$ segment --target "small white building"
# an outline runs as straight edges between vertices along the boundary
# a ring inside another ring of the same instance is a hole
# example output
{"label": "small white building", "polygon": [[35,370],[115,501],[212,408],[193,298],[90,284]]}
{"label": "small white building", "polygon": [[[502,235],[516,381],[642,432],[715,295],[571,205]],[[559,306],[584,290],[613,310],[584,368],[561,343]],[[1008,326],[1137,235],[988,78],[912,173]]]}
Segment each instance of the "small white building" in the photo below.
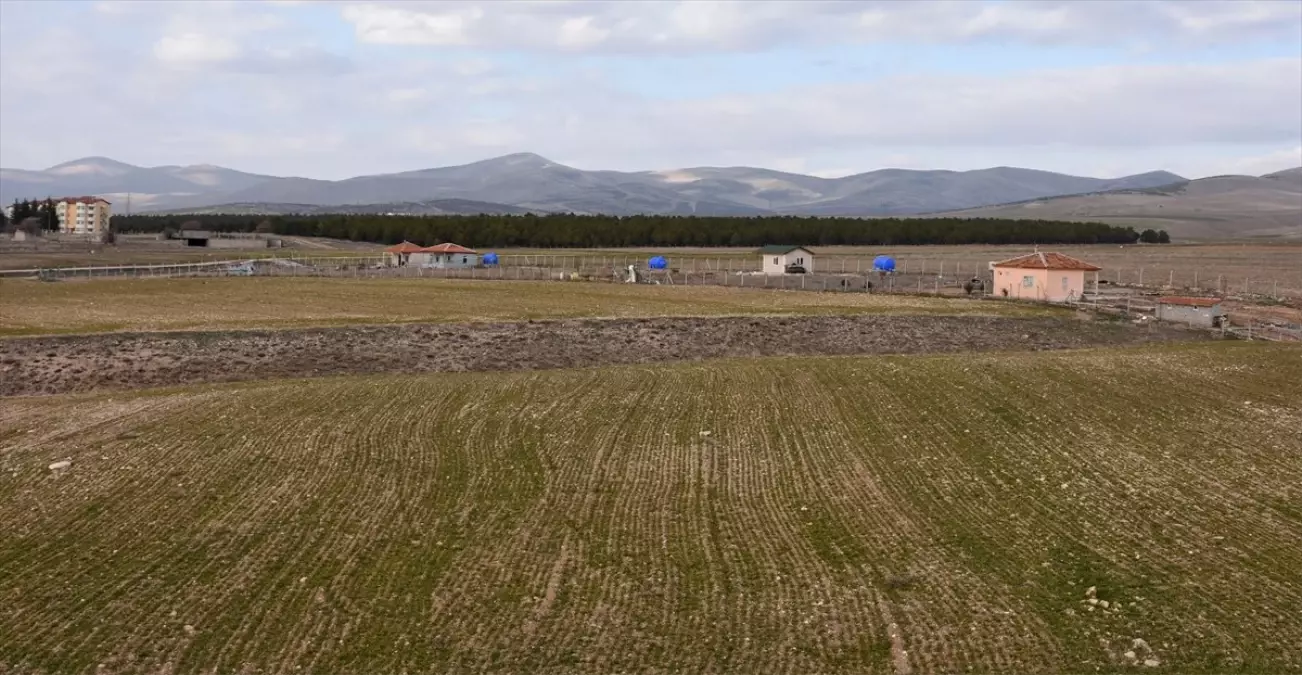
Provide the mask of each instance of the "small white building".
{"label": "small white building", "polygon": [[762,270],[765,275],[778,275],[792,273],[814,273],[814,256],[812,252],[805,248],[797,246],[775,245],[767,245],[760,248],[758,252],[761,256]]}
{"label": "small white building", "polygon": [[1226,313],[1219,298],[1166,296],[1158,299],[1156,305],[1156,315],[1158,319],[1209,328],[1220,327],[1226,319]]}
{"label": "small white building", "polygon": [[477,266],[479,262],[479,254],[473,250],[450,242],[423,248],[408,254],[408,265],[435,268],[468,268]]}

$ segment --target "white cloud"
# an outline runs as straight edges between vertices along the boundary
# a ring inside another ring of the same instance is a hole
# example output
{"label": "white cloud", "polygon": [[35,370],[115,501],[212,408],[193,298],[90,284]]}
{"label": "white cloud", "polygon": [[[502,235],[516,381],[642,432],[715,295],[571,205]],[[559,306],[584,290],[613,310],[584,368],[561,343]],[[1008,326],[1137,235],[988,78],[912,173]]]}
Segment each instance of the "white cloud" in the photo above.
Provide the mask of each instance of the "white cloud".
{"label": "white cloud", "polygon": [[[259,172],[335,178],[456,163],[527,150],[587,168],[660,169],[697,165],[756,165],[818,175],[842,175],[886,166],[963,169],[1005,164],[1111,176],[1163,168],[1192,176],[1214,173],[1261,173],[1302,163],[1302,59],[1235,60],[1210,51],[1168,54],[1165,65],[1140,64],[1025,70],[974,77],[894,65],[881,77],[870,67],[831,83],[792,87],[764,82],[767,70],[744,88],[716,78],[733,76],[736,57],[692,56],[692,91],[750,92],[657,96],[671,69],[655,85],[624,79],[609,61],[595,56],[498,53],[491,46],[563,52],[749,50],[775,45],[895,37],[937,42],[983,40],[1145,41],[1150,48],[1179,39],[1196,44],[1274,34],[1301,27],[1289,17],[1299,3],[1052,3],[1023,0],[996,5],[967,2],[626,2],[412,2],[313,5],[306,9],[264,2],[134,3],[86,9],[114,28],[80,39],[62,22],[37,20],[41,2],[24,7],[22,21],[46,27],[18,34],[6,20],[0,60],[0,165],[33,169],[93,153],[141,164],[216,163]],[[316,21],[324,15],[356,29],[356,39],[452,49],[359,49],[356,60],[343,57],[348,45],[328,44]],[[84,103],[75,109],[60,104],[69,78],[85,83]],[[666,59],[646,59],[632,72],[653,74]],[[966,58],[962,46],[943,48],[948,59]],[[298,12],[310,13],[313,23],[297,21]]]}
{"label": "white cloud", "polygon": [[239,45],[233,41],[213,36],[191,32],[173,36],[165,36],[155,43],[153,51],[156,58],[170,65],[187,66],[228,62],[238,58],[242,52]]}
{"label": "white cloud", "polygon": [[1038,0],[992,3],[969,0],[867,0],[849,3],[832,0],[681,0],[674,2],[632,2],[621,0],[540,3],[527,0],[495,0],[491,2],[380,0],[345,5],[341,16],[354,25],[357,37],[366,43],[623,52],[705,50],[750,50],[782,45],[875,42],[948,43],[1021,41],[1030,43],[1096,45],[1129,43],[1142,46],[1153,40],[1193,44],[1249,41],[1269,37],[1292,39],[1302,34],[1302,3],[1265,0],[1092,0],[1088,2],[1053,2]]}

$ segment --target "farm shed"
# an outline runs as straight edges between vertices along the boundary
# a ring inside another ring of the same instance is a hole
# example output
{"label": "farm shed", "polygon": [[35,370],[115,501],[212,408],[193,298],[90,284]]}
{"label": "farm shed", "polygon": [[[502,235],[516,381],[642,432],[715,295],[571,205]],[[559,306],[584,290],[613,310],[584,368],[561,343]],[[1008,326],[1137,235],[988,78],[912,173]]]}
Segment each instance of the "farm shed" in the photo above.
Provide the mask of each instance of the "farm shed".
{"label": "farm shed", "polygon": [[1220,326],[1226,315],[1219,298],[1170,296],[1157,298],[1156,313],[1156,318],[1167,321],[1185,323],[1190,325],[1211,328]]}
{"label": "farm shed", "polygon": [[764,274],[773,275],[786,274],[789,266],[799,266],[806,273],[812,273],[814,269],[814,254],[806,248],[796,246],[776,245],[767,245],[760,248],[758,252],[761,256],[762,270]]}
{"label": "farm shed", "polygon": [[[1060,253],[1050,252],[1035,252],[999,262],[992,262],[990,266],[993,273],[993,291],[996,296],[1054,302],[1060,302],[1079,299],[1086,289],[1085,272],[1099,272],[1100,267]],[[1097,273],[1094,281],[1097,287]]]}
{"label": "farm shed", "polygon": [[478,266],[479,256],[476,251],[453,243],[445,243],[423,248],[409,254],[409,264],[437,268],[466,268]]}
{"label": "farm shed", "polygon": [[407,241],[401,243],[384,249],[387,266],[403,266],[408,264],[410,255],[414,253],[423,250],[421,246]]}

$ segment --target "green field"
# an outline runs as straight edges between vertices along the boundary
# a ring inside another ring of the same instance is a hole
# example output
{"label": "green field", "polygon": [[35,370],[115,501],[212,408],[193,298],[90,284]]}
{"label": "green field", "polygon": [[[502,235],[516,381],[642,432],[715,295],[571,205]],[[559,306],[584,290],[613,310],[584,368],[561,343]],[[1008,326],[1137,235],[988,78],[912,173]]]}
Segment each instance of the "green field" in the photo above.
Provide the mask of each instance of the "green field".
{"label": "green field", "polygon": [[1302,350],[1282,345],[1229,343],[1025,354],[739,360],[565,371],[335,378],[98,395],[4,399],[0,408],[0,673],[287,672],[820,672],[824,673],[1043,672],[1300,672],[1302,660]]}
{"label": "green field", "polygon": [[140,279],[67,281],[51,283],[22,279],[0,279],[0,336],[131,330],[174,330],[236,328],[274,328],[410,322],[500,321],[557,318],[869,313],[1030,316],[1061,314],[1061,309],[954,298],[945,299],[829,292],[825,293],[703,286],[683,287],[574,282],[482,281],[447,279],[353,279],[262,277],[203,279]]}

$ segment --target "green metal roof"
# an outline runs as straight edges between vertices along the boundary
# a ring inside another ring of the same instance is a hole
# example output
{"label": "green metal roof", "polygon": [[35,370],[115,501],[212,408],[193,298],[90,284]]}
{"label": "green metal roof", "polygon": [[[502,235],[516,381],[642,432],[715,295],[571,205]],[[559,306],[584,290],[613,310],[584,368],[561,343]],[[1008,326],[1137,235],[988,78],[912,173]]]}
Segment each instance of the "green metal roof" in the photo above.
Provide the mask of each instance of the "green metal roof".
{"label": "green metal roof", "polygon": [[809,250],[802,246],[780,245],[764,245],[757,251],[762,254],[784,254],[797,249]]}

